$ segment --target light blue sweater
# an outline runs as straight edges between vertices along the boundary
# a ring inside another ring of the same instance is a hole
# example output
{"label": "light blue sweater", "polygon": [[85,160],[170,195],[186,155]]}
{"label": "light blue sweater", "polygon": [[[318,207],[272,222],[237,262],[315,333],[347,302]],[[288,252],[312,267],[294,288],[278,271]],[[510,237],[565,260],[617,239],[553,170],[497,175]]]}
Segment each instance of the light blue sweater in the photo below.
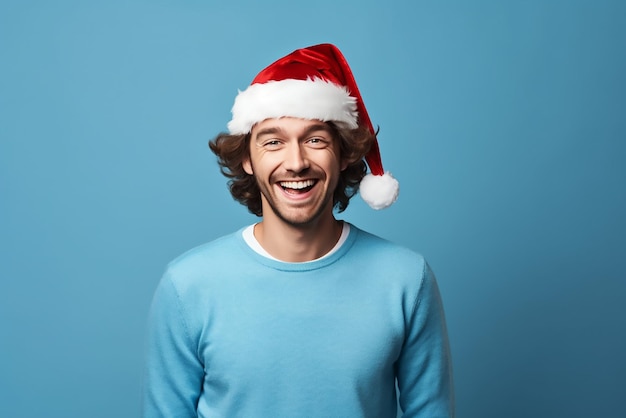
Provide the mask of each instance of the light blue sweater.
{"label": "light blue sweater", "polygon": [[353,226],[346,242],[329,257],[306,263],[284,263],[261,256],[246,244],[240,231],[189,251],[170,264],[156,291],[150,313],[144,404],[144,418],[168,417],[245,417],[396,418],[396,380],[404,417],[454,417],[451,364],[443,310],[434,276],[423,258],[413,252],[367,233]]}

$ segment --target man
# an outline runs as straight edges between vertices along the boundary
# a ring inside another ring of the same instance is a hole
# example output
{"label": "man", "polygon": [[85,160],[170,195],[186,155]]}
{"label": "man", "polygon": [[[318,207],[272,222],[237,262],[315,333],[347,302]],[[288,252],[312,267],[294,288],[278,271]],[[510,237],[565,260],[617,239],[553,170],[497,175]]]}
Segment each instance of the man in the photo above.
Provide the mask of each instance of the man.
{"label": "man", "polygon": [[[373,208],[387,207],[397,198],[397,181],[383,171],[375,133],[346,60],[335,46],[326,44],[297,50],[264,69],[236,99],[228,134],[221,134],[209,144],[227,177],[233,197],[263,219],[254,225],[194,249],[171,262],[156,291],[151,310],[144,405],[144,417],[351,417],[395,418],[397,410],[396,385],[404,417],[454,417],[451,365],[442,305],[432,271],[421,256],[335,219],[333,209],[344,210],[357,189]],[[366,174],[365,158],[372,174]]]}

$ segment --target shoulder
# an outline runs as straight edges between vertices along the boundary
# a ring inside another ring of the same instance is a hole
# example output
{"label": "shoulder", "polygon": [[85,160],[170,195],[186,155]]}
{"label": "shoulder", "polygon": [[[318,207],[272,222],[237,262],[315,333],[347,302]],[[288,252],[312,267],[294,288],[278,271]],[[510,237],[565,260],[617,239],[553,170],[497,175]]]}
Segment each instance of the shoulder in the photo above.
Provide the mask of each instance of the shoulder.
{"label": "shoulder", "polygon": [[417,295],[424,284],[432,275],[430,268],[424,257],[419,253],[401,245],[354,227],[355,237],[351,250],[346,255],[345,261],[351,264],[351,269],[363,277],[391,292],[396,291],[406,294]]}
{"label": "shoulder", "polygon": [[173,259],[167,266],[163,279],[172,283],[179,293],[184,293],[189,289],[197,289],[198,284],[205,284],[235,269],[239,266],[246,257],[242,247],[241,230],[193,248]]}
{"label": "shoulder", "polygon": [[390,305],[401,307],[401,313],[394,311],[398,315],[396,319],[402,318],[405,322],[415,311],[418,306],[427,310],[430,303],[438,298],[436,279],[429,265],[423,255],[411,249],[359,229],[355,228],[356,235],[353,247],[349,253],[352,270],[356,272],[360,281],[365,282],[378,293],[392,301]]}
{"label": "shoulder", "polygon": [[185,268],[189,266],[194,266],[199,263],[201,264],[211,260],[218,259],[227,255],[231,255],[238,250],[239,242],[242,232],[242,230],[223,236],[214,240],[197,246],[187,251],[175,258],[168,264],[168,268],[173,269],[178,269]]}
{"label": "shoulder", "polygon": [[387,266],[395,266],[393,270],[397,270],[405,268],[421,272],[427,265],[423,255],[413,250],[353,226],[352,227],[355,234],[354,251],[358,257],[362,258],[362,262],[369,264],[379,264]]}

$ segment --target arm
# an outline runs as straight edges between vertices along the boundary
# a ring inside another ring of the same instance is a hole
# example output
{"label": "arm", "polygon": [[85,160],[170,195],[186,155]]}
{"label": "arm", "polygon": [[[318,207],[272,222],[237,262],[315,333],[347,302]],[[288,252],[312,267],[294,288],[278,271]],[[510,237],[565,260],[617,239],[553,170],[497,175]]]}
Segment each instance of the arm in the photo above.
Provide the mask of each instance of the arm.
{"label": "arm", "polygon": [[186,313],[182,304],[178,292],[167,273],[158,286],[154,296],[149,316],[143,403],[143,418],[177,417],[182,418],[197,417],[196,409],[202,386],[204,372],[202,363],[197,354],[197,345],[192,337],[185,317]]}
{"label": "arm", "polygon": [[454,418],[454,398],[451,360],[443,307],[435,278],[428,265],[424,262],[423,278],[420,288],[407,321],[408,325],[404,345],[396,366],[396,372],[400,396],[400,405],[404,413],[403,418]]}

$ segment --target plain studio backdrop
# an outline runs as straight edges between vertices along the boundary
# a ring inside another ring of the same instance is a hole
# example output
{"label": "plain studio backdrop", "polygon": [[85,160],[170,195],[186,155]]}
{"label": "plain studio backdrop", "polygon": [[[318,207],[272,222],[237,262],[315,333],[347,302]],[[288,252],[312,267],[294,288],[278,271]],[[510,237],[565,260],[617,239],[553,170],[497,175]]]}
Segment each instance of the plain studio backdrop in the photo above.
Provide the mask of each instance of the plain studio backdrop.
{"label": "plain studio backdrop", "polygon": [[616,0],[580,1],[266,1],[4,1],[0,3],[0,417],[119,418],[139,416],[146,314],[154,289],[167,262],[184,251],[257,220],[232,199],[206,142],[226,127],[234,97],[265,65],[297,48],[332,41],[342,49],[352,67],[374,124],[380,126],[380,144],[385,166],[401,181],[401,196],[394,207],[375,213],[357,197],[341,218],[424,254],[436,272],[444,299],[454,362],[458,417],[475,418],[623,418],[626,393],[626,46],[626,3]]}

